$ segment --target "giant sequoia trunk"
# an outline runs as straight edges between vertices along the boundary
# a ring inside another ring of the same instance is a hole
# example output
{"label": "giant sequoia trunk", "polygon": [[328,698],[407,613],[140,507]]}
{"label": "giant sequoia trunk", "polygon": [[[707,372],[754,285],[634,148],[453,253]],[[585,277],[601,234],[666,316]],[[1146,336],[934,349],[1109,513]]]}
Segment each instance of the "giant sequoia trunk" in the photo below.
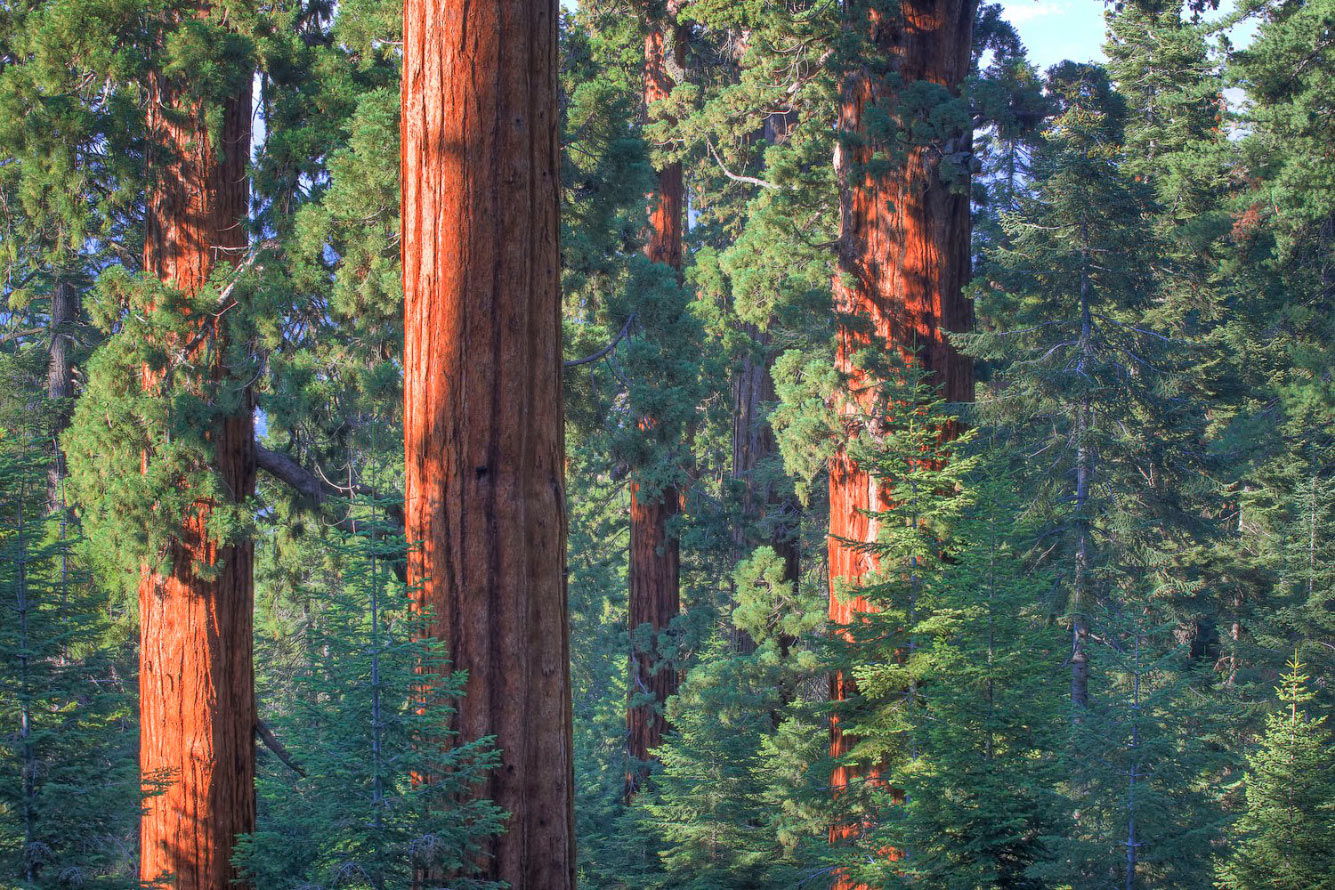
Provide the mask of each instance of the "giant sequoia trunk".
{"label": "giant sequoia trunk", "polygon": [[[948,341],[947,332],[969,330],[973,310],[961,292],[970,272],[970,211],[967,190],[946,180],[959,175],[942,167],[967,157],[971,136],[967,131],[931,145],[886,145],[869,127],[873,108],[901,121],[911,113],[886,77],[861,66],[852,66],[840,87],[839,126],[843,133],[835,160],[840,186],[841,220],[837,277],[834,284],[836,310],[854,321],[839,325],[837,363],[850,380],[840,407],[851,438],[861,428],[874,384],[852,359],[869,344],[897,349],[929,370],[947,401],[971,401],[974,387],[972,365]],[[904,88],[922,80],[945,87],[956,96],[969,67],[974,0],[906,0],[894,5],[862,0],[847,5],[848,27],[860,31],[872,55],[887,60]],[[877,569],[874,557],[844,542],[876,542],[878,524],[863,512],[886,509],[885,487],[841,451],[831,462],[829,474],[830,525],[829,534],[830,620],[836,628],[849,625],[873,607],[855,592],[864,577]],[[850,751],[852,740],[832,721],[831,754],[838,758]],[[852,693],[851,679],[838,673],[831,680],[831,696],[838,701]],[[848,767],[839,767],[831,779],[836,795],[857,777]],[[858,826],[835,826],[832,841],[852,835]],[[873,158],[887,162],[868,167]]]}
{"label": "giant sequoia trunk", "polygon": [[[161,570],[144,569],[140,585],[140,764],[145,785],[161,787],[163,793],[147,798],[141,824],[140,878],[148,882],[169,874],[178,890],[232,890],[236,874],[230,863],[235,835],[254,830],[254,694],[252,668],[253,544],[248,542],[222,547],[209,540],[206,530],[213,504],[200,501],[184,522],[185,533],[170,545]],[[187,293],[198,293],[218,264],[235,264],[246,249],[248,197],[246,170],[251,134],[250,87],[225,102],[220,131],[211,130],[207,109],[185,98],[179,85],[153,73],[148,80],[149,171],[152,178],[146,220],[145,270]],[[216,450],[216,473],[237,502],[253,494],[256,468],[251,400],[247,391],[241,410],[209,431]],[[222,326],[218,316],[201,317],[197,356],[211,361],[208,371],[219,381],[227,376]],[[157,386],[158,376],[145,370],[145,388]]]}
{"label": "giant sequoia trunk", "polygon": [[[680,510],[680,493],[675,486],[665,486],[645,497],[638,482],[632,477],[628,566],[629,586],[629,629],[642,642],[632,652],[628,690],[627,726],[628,752],[625,798],[628,802],[642,785],[647,762],[667,729],[663,703],[678,690],[678,677],[674,666],[665,660],[654,641],[680,611],[679,543],[669,525]],[[683,258],[684,183],[681,163],[672,161],[658,172],[655,191],[649,195],[649,227],[645,253],[651,261],[666,264],[680,275]],[[644,95],[647,107],[668,97],[674,85],[668,62],[679,71],[685,50],[681,32],[672,21],[658,20],[651,22],[645,45]],[[641,421],[641,429],[653,436],[656,425],[651,417]],[[646,625],[652,630],[648,635],[636,630]]]}
{"label": "giant sequoia trunk", "polygon": [[494,735],[503,760],[477,792],[511,813],[506,833],[488,842],[480,861],[485,875],[519,890],[565,890],[574,884],[572,711],[569,681],[559,285],[559,194],[557,0],[462,4],[440,0],[406,0],[402,113],[403,271],[405,290],[405,372],[406,532],[412,543],[408,576],[429,619],[428,632],[445,642],[454,669],[469,672],[455,722],[465,741]]}

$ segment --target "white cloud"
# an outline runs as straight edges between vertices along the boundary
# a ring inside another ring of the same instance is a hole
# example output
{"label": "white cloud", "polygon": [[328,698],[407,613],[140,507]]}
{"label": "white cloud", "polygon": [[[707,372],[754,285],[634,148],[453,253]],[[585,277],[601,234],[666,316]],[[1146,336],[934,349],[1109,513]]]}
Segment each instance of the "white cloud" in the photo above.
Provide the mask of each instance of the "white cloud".
{"label": "white cloud", "polygon": [[1006,19],[1018,26],[1037,19],[1049,16],[1059,16],[1065,14],[1068,10],[1067,4],[1048,0],[1019,0],[1019,2],[1010,2],[1004,3]]}

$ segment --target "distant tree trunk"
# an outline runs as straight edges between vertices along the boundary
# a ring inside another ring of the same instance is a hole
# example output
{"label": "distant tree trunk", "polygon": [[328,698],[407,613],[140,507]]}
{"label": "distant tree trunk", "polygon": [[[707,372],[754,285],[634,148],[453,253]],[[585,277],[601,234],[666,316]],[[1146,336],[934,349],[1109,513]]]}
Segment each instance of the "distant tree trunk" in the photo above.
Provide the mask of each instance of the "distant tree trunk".
{"label": "distant tree trunk", "polygon": [[[970,149],[971,134],[966,131],[935,145],[887,146],[870,131],[867,113],[874,108],[895,117],[898,97],[885,77],[860,64],[847,72],[839,94],[839,127],[844,135],[836,151],[835,163],[840,185],[841,222],[834,293],[836,311],[861,323],[839,326],[837,364],[850,378],[848,393],[840,403],[850,437],[855,436],[870,397],[866,373],[853,365],[854,354],[870,344],[886,344],[928,368],[946,400],[971,401],[975,384],[971,362],[949,343],[946,332],[970,329],[973,309],[961,291],[970,271],[970,210],[967,190],[942,181],[944,157]],[[922,80],[943,86],[957,96],[970,62],[975,0],[905,0],[897,5],[860,0],[846,6],[847,24],[886,58],[905,87]],[[832,458],[829,470],[830,527],[829,532],[830,621],[836,628],[849,625],[873,606],[857,593],[840,594],[841,586],[854,590],[876,567],[875,558],[843,542],[876,542],[878,525],[862,512],[886,509],[885,485],[859,468],[844,450]],[[836,716],[831,727],[831,755],[841,758],[851,749],[853,740],[842,732]],[[854,692],[851,678],[838,673],[831,678],[831,699],[842,700]],[[831,779],[838,795],[857,775],[841,765]],[[845,825],[831,829],[831,842],[856,834],[861,827]],[[888,163],[885,168],[867,167],[873,156]],[[854,886],[841,880],[840,890]]]}
{"label": "distant tree trunk", "polygon": [[[230,862],[236,834],[254,831],[254,751],[255,703],[252,668],[253,542],[220,547],[208,539],[207,527],[213,504],[201,500],[185,523],[186,533],[170,545],[161,572],[145,566],[140,583],[140,764],[145,785],[163,782],[161,794],[147,798],[141,824],[140,879],[149,882],[170,874],[178,890],[234,890],[237,875]],[[147,78],[150,188],[146,219],[145,270],[187,293],[199,293],[215,266],[236,264],[247,247],[248,184],[246,174],[251,134],[250,86],[227,100],[221,116],[220,141],[215,144],[206,108],[186,98],[182,86],[155,72]],[[237,502],[253,495],[256,469],[251,394],[247,390],[239,413],[220,422],[210,433],[216,449],[215,469]],[[218,317],[204,317],[198,324],[213,327],[196,354],[210,354],[214,379],[225,378],[225,330]],[[145,388],[157,386],[161,375],[144,369]],[[195,572],[198,565],[211,566],[210,579]]]}
{"label": "distant tree trunk", "polygon": [[484,876],[520,890],[568,890],[574,883],[572,708],[569,674],[560,299],[557,0],[462,4],[437,0],[406,0],[402,114],[403,260],[405,295],[405,382],[406,532],[410,541],[409,576],[421,608],[429,612],[428,632],[445,643],[454,669],[469,673],[454,722],[464,741],[494,735],[503,760],[476,791],[510,813],[507,832],[487,843],[480,859]]}
{"label": "distant tree trunk", "polygon": [[49,319],[50,339],[48,351],[48,400],[60,403],[53,418],[50,431],[53,442],[53,458],[48,470],[47,501],[48,513],[53,514],[66,508],[61,492],[61,484],[66,475],[65,457],[58,440],[69,423],[72,411],[69,401],[74,396],[73,379],[73,349],[76,341],[69,328],[78,321],[80,310],[80,295],[77,287],[65,277],[58,277],[53,286],[51,310]]}
{"label": "distant tree trunk", "polygon": [[[681,494],[674,485],[666,485],[647,497],[641,495],[642,487],[632,472],[628,566],[629,586],[629,627],[632,634],[647,624],[656,638],[680,611],[679,542],[669,525],[681,510]],[[646,764],[667,728],[663,703],[678,690],[676,667],[667,663],[656,645],[635,647],[631,654],[627,715],[628,760],[624,794],[628,803],[643,784]],[[655,190],[649,196],[649,224],[645,255],[652,261],[670,266],[680,277],[683,261],[683,232],[685,200],[682,164],[671,162],[659,170]],[[675,84],[669,68],[680,70],[684,57],[684,32],[675,22],[675,4],[670,4],[667,18],[651,21],[645,45],[644,97],[647,107],[669,97]],[[640,429],[653,436],[656,425],[653,418],[644,418]]]}
{"label": "distant tree trunk", "polygon": [[[770,530],[767,542],[784,561],[784,581],[797,585],[800,577],[800,521],[802,506],[795,493],[779,493],[771,481],[756,479],[756,470],[778,455],[778,443],[766,411],[778,401],[772,374],[773,356],[770,332],[748,322],[742,326],[754,345],[744,356],[733,382],[733,445],[732,476],[744,483],[743,520],[734,532],[734,561],[743,558],[748,550],[762,542],[748,538],[748,524],[769,519]],[[797,112],[769,113],[755,136],[769,144],[785,144],[798,121]],[[744,654],[754,651],[754,642],[744,633],[735,630],[735,649]],[[743,31],[737,41],[736,58],[740,62],[750,42],[750,31]],[[794,640],[780,640],[785,654]]]}
{"label": "distant tree trunk", "polygon": [[[1071,694],[1074,719],[1080,720],[1088,706],[1089,665],[1088,660],[1088,646],[1090,635],[1089,617],[1092,604],[1093,550],[1092,523],[1089,514],[1089,502],[1095,475],[1095,453],[1090,441],[1092,430],[1093,410],[1087,393],[1077,407],[1072,444],[1076,452],[1074,507],[1073,523],[1076,531],[1076,546],[1070,609],[1072,629],[1071,674]],[[1077,374],[1085,376],[1088,365],[1094,361],[1094,332],[1092,314],[1092,283],[1090,273],[1091,258],[1087,249],[1082,256],[1079,294],[1081,314],[1081,331],[1078,346]],[[1083,223],[1081,229],[1082,242],[1089,243]]]}
{"label": "distant tree trunk", "polygon": [[[735,559],[744,558],[749,550],[762,543],[768,543],[784,561],[784,581],[797,585],[800,571],[800,527],[801,505],[794,494],[778,492],[772,480],[757,478],[757,470],[778,456],[778,444],[767,412],[778,401],[772,375],[768,333],[746,325],[756,347],[746,354],[733,382],[733,443],[732,476],[743,484],[743,522],[738,525],[734,535]],[[748,533],[752,524],[766,520],[770,528],[763,541]],[[739,631],[735,647],[744,654],[754,651],[754,643]]]}

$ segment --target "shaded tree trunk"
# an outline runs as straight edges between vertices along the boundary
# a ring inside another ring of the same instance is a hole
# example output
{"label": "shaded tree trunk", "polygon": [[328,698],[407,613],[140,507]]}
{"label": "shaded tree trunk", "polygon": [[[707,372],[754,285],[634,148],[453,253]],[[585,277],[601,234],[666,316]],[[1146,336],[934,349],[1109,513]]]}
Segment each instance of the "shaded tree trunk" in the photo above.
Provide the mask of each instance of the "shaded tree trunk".
{"label": "shaded tree trunk", "polygon": [[[757,479],[757,470],[777,458],[779,447],[767,412],[778,400],[772,373],[774,357],[769,330],[762,331],[756,325],[745,323],[743,329],[752,342],[733,381],[733,477],[743,482],[743,521],[734,532],[734,562],[762,542],[752,534],[748,539],[748,526],[763,521],[769,525],[766,541],[784,561],[784,581],[792,583],[795,591],[800,578],[801,528],[802,505],[794,492],[780,493],[771,479]],[[799,120],[795,111],[767,115],[756,136],[768,144],[784,144]],[[734,630],[736,650],[746,655],[754,651],[754,642],[744,633]],[[738,42],[738,62],[750,41],[750,32],[744,32]],[[794,640],[784,638],[779,642],[785,656]],[[785,689],[784,700],[788,701],[792,690]]]}
{"label": "shaded tree trunk", "polygon": [[[140,583],[140,765],[145,785],[162,791],[146,800],[141,823],[140,879],[149,882],[170,874],[178,890],[232,890],[237,875],[230,862],[235,835],[255,829],[254,754],[255,703],[252,668],[253,542],[218,547],[206,534],[213,504],[201,500],[184,523],[185,533],[168,548],[161,571],[145,566]],[[251,135],[250,87],[225,101],[218,143],[207,119],[209,110],[187,97],[181,86],[154,72],[147,80],[150,190],[146,221],[145,270],[187,293],[199,293],[216,266],[235,264],[247,248],[248,194],[246,171]],[[247,389],[240,412],[221,421],[210,433],[216,449],[215,469],[232,498],[239,502],[254,493],[256,467],[251,394]],[[208,355],[215,381],[227,377],[224,324],[217,316],[201,317],[198,356]],[[156,387],[161,376],[144,369],[144,387]],[[209,566],[206,578],[196,568]]]}
{"label": "shaded tree trunk", "polygon": [[63,450],[59,444],[59,438],[69,424],[72,412],[70,401],[74,395],[73,378],[73,353],[76,340],[70,328],[78,322],[81,302],[78,288],[64,277],[58,277],[54,284],[49,322],[50,340],[48,351],[48,399],[59,404],[53,417],[50,431],[53,442],[53,458],[48,470],[47,501],[48,513],[54,514],[66,508],[61,491],[61,484],[66,475],[66,464]]}
{"label": "shaded tree trunk", "polygon": [[[678,675],[670,653],[660,652],[655,640],[681,611],[679,542],[670,525],[681,509],[681,492],[670,484],[647,496],[633,472],[631,481],[628,624],[633,639],[644,636],[643,625],[654,642],[632,646],[627,709],[627,767],[624,795],[628,803],[643,784],[648,762],[667,728],[663,705],[678,689]],[[680,162],[671,162],[658,171],[656,188],[649,196],[648,237],[644,252],[651,261],[666,264],[680,276],[683,263],[683,234],[685,199],[683,172]],[[651,21],[645,44],[644,96],[647,107],[669,97],[675,83],[669,68],[680,70],[684,58],[685,36],[674,20],[675,4],[669,4],[668,17]],[[646,434],[653,435],[657,424],[647,417],[639,424]]]}
{"label": "shaded tree trunk", "polygon": [[[1074,506],[1073,522],[1076,532],[1076,543],[1070,611],[1072,628],[1071,675],[1071,695],[1074,719],[1079,720],[1088,707],[1090,616],[1093,600],[1091,585],[1093,574],[1093,541],[1089,502],[1095,474],[1095,452],[1090,440],[1093,424],[1093,410],[1087,393],[1077,407],[1072,444],[1076,451]],[[1083,250],[1079,291],[1081,323],[1076,373],[1083,377],[1087,375],[1087,368],[1095,359],[1089,250]],[[1088,244],[1086,228],[1082,222],[1081,229],[1082,243]]]}
{"label": "shaded tree trunk", "polygon": [[[942,167],[969,150],[972,135],[966,131],[931,145],[888,145],[868,125],[874,108],[894,119],[914,110],[902,107],[888,79],[860,61],[847,71],[838,98],[840,139],[835,158],[840,190],[841,218],[834,302],[841,319],[837,335],[837,365],[848,377],[848,388],[839,405],[850,439],[858,434],[874,394],[874,381],[853,363],[856,353],[869,346],[896,348],[928,370],[948,401],[969,401],[974,395],[972,363],[949,343],[946,332],[970,329],[973,309],[961,291],[970,271],[970,210],[967,189],[947,182],[958,174]],[[874,56],[886,59],[905,87],[924,80],[957,94],[969,68],[974,0],[906,0],[898,5],[864,1],[847,4],[845,26],[857,31]],[[855,592],[864,577],[877,568],[874,556],[856,551],[848,542],[875,542],[878,524],[862,512],[886,509],[885,487],[841,450],[831,461],[829,472],[830,525],[828,549],[830,588],[829,617],[835,628],[849,625],[873,606]],[[841,757],[849,753],[854,739],[844,734],[836,716],[831,725],[831,755]],[[851,678],[837,672],[831,679],[831,699],[844,700],[854,692]],[[831,776],[835,795],[860,776],[842,765]],[[831,829],[831,842],[855,835],[861,826],[843,825]],[[843,890],[854,886],[843,880],[837,886]],[[874,157],[886,165],[868,167]]]}
{"label": "shaded tree trunk", "polygon": [[410,542],[409,575],[432,635],[445,642],[454,669],[469,673],[454,722],[464,741],[494,735],[503,760],[476,792],[511,813],[506,833],[487,842],[479,859],[484,877],[508,882],[514,890],[563,890],[574,885],[573,758],[565,561],[564,445],[559,281],[558,4],[555,0],[521,0],[463,5],[436,0],[406,0],[402,111],[403,259],[405,294],[405,529]]}

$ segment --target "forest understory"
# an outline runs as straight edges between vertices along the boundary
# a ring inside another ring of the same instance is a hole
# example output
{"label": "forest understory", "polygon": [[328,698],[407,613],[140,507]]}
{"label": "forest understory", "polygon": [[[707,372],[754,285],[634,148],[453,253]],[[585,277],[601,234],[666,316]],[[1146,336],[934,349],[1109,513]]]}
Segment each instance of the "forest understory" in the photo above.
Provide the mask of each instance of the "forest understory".
{"label": "forest understory", "polygon": [[1104,7],[1106,61],[1034,65],[1005,7],[979,0],[8,0],[0,3],[0,889],[55,890],[1335,890],[1335,0],[1122,0]]}

